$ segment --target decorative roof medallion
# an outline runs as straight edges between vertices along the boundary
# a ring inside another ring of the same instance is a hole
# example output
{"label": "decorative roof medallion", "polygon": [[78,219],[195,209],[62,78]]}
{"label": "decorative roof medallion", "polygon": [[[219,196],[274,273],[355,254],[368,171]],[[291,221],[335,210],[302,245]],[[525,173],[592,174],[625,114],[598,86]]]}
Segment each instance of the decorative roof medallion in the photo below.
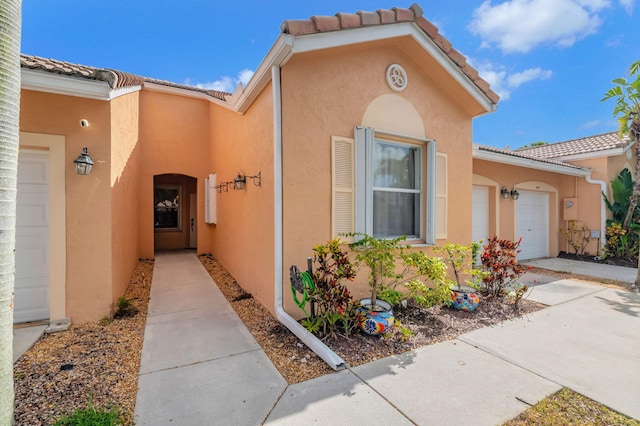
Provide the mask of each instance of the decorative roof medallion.
{"label": "decorative roof medallion", "polygon": [[397,91],[401,91],[405,89],[407,85],[407,76],[406,72],[403,67],[397,64],[391,64],[386,71],[386,79],[389,86],[392,90]]}

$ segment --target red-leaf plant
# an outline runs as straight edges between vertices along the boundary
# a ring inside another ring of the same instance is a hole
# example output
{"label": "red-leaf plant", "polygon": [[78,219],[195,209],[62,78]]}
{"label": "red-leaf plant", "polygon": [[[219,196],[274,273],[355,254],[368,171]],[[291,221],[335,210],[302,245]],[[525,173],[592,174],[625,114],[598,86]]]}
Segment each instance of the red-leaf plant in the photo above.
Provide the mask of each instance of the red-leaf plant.
{"label": "red-leaf plant", "polygon": [[518,263],[517,256],[522,238],[515,242],[493,236],[488,239],[481,257],[482,264],[487,274],[483,280],[482,285],[482,293],[489,296],[502,297],[508,293],[507,288],[516,283],[520,276],[525,272],[525,268]]}

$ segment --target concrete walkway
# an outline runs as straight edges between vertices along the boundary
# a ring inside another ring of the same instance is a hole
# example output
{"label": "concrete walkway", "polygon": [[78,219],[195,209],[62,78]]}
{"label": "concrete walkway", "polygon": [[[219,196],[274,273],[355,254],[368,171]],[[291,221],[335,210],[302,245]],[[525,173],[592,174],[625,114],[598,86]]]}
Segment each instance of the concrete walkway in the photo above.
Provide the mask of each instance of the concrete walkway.
{"label": "concrete walkway", "polygon": [[527,278],[534,286],[530,298],[551,306],[518,320],[464,334],[457,339],[380,360],[298,384],[288,386],[228,304],[193,253],[157,255],[143,350],[135,418],[138,425],[186,425],[219,424],[237,425],[364,424],[375,422],[385,424],[498,425],[563,387],[568,387],[640,420],[640,404],[636,398],[637,384],[640,380],[640,340],[636,337],[640,324],[640,295],[569,280],[554,280],[531,276]]}

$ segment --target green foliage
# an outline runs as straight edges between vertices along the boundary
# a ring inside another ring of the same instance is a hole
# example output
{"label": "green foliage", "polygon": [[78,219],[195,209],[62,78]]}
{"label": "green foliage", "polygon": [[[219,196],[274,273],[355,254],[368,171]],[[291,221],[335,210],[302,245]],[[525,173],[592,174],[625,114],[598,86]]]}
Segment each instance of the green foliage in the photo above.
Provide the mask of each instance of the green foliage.
{"label": "green foliage", "polygon": [[452,243],[448,243],[441,247],[435,247],[434,252],[444,254],[444,260],[453,270],[455,281],[448,280],[451,287],[457,286],[457,290],[462,290],[462,282],[473,288],[478,288],[477,282],[473,279],[462,280],[464,275],[470,275],[474,278],[480,275],[481,271],[473,267],[481,244],[473,242],[468,245]]}
{"label": "green foliage", "polygon": [[123,425],[124,423],[120,411],[117,407],[113,407],[107,410],[105,409],[96,409],[90,399],[85,409],[77,409],[70,415],[64,416],[57,420],[54,426],[110,426]]}
{"label": "green foliage", "polygon": [[323,337],[335,338],[341,332],[348,336],[355,330],[355,315],[356,303],[345,285],[343,280],[354,280],[356,271],[346,252],[341,247],[340,239],[334,239],[324,244],[314,245],[314,272],[313,277],[314,287],[308,294],[309,299],[316,305],[315,317],[305,319],[300,323],[311,333]]}
{"label": "green foliage", "polygon": [[633,223],[630,226],[630,231],[627,231],[622,228],[622,224],[611,221],[607,221],[606,238],[606,242],[601,253],[603,258],[612,257],[631,259],[636,256],[640,248],[640,240],[639,236],[640,230],[640,225]]}
{"label": "green foliage", "polygon": [[[607,207],[612,214],[612,221],[619,223],[624,223],[630,204],[630,199],[632,195],[634,182],[630,171],[626,168],[623,168],[616,178],[611,181],[612,195],[612,200],[609,200],[604,193],[602,193],[604,201]],[[636,207],[631,222],[636,222],[640,217],[640,208]]]}
{"label": "green foliage", "polygon": [[633,122],[638,120],[638,114],[640,111],[640,59],[630,65],[627,71],[627,78],[623,77],[615,79],[611,82],[615,85],[607,91],[601,101],[612,99],[616,102],[613,112],[613,116],[618,118],[620,136],[632,133]]}
{"label": "green foliage", "polygon": [[[356,242],[349,245],[355,252],[358,265],[364,264],[369,270],[369,284],[371,291],[372,305],[379,298],[395,306],[402,300],[402,285],[409,290],[409,296],[425,307],[446,303],[449,299],[449,288],[446,266],[440,258],[427,256],[423,251],[410,250],[410,246],[402,243],[407,237],[400,237],[393,239],[378,239],[366,234],[354,233],[349,235],[357,238]],[[420,287],[414,283],[415,279],[424,284]],[[431,282],[431,286],[424,285],[427,280]]]}
{"label": "green foliage", "polygon": [[591,230],[588,226],[584,224],[579,228],[576,220],[569,220],[567,224],[567,229],[560,229],[560,232],[567,241],[570,247],[573,248],[575,254],[580,258],[584,253],[584,251],[591,238]]}
{"label": "green foliage", "polygon": [[122,318],[134,316],[138,313],[138,309],[132,305],[131,300],[123,296],[118,298],[115,305],[115,311],[113,317],[116,318]]}
{"label": "green foliage", "polygon": [[527,144],[519,148],[517,148],[517,150],[531,148],[541,146],[549,145],[549,142],[541,141],[537,141],[529,144]]}

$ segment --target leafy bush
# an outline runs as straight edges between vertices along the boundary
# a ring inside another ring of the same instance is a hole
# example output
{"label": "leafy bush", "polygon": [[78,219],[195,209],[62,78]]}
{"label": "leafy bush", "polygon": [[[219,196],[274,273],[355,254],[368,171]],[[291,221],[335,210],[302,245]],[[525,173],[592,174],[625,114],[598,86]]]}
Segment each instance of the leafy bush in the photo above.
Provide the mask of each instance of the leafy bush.
{"label": "leafy bush", "polygon": [[484,251],[481,257],[481,261],[486,273],[482,281],[481,293],[489,296],[500,297],[507,295],[510,291],[510,287],[518,286],[517,279],[525,272],[525,268],[518,263],[517,256],[522,239],[515,242],[494,236],[489,238],[486,245],[484,245]]}

